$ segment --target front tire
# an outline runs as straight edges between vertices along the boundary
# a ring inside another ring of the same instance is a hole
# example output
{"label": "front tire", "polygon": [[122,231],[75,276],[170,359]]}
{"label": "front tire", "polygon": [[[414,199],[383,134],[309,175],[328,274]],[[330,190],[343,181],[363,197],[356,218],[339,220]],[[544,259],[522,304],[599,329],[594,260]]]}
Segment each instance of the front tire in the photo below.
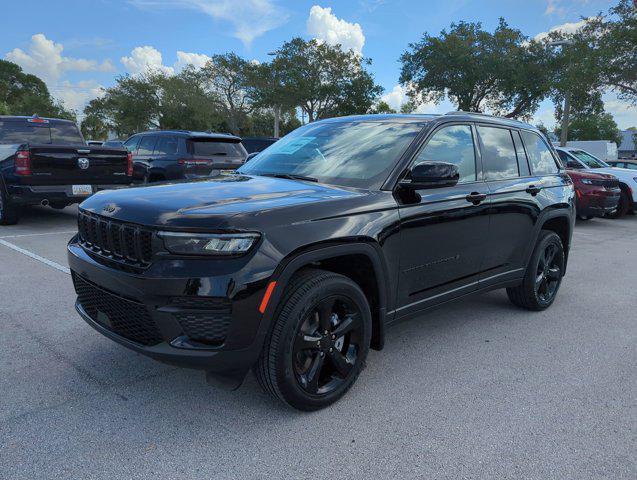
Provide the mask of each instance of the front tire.
{"label": "front tire", "polygon": [[371,313],[366,297],[358,285],[345,276],[330,272],[312,269],[304,271],[292,278],[275,313],[273,326],[260,357],[254,369],[258,382],[267,393],[296,409],[310,411],[321,409],[337,401],[352,387],[364,365],[371,338]]}
{"label": "front tire", "polygon": [[546,309],[553,303],[559,289],[564,272],[565,262],[565,254],[562,242],[559,236],[553,231],[542,230],[526,270],[522,284],[516,287],[507,288],[507,294],[511,302],[517,306],[530,310],[539,311]]}

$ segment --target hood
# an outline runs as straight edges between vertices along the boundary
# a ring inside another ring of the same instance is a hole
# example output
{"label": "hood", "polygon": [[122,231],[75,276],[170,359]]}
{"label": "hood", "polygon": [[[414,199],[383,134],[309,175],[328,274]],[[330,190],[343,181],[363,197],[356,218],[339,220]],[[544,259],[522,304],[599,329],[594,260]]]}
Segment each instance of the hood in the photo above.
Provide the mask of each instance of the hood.
{"label": "hood", "polygon": [[602,179],[615,179],[616,177],[607,173],[599,172],[595,170],[571,169],[567,169],[567,174],[573,178],[579,178]]}
{"label": "hood", "polygon": [[236,174],[186,182],[172,182],[133,188],[103,191],[92,196],[79,206],[84,210],[123,221],[160,227],[227,228],[232,225],[227,221],[232,217],[240,215],[244,218],[251,215],[260,215],[265,212],[296,207],[303,205],[360,197],[363,193],[355,190],[303,181],[257,176],[250,176]]}

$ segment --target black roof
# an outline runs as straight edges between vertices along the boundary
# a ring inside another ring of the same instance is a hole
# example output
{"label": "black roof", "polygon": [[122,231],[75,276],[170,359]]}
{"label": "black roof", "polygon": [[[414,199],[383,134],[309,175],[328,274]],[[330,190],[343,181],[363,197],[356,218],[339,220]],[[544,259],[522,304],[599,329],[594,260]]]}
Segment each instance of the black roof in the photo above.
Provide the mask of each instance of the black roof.
{"label": "black roof", "polygon": [[472,121],[480,121],[480,120],[507,126],[537,130],[535,126],[518,120],[479,113],[459,111],[454,111],[443,114],[370,114],[339,117],[323,120],[320,122],[331,122],[359,120],[372,121],[397,120],[411,122],[426,122],[440,119]]}
{"label": "black roof", "polygon": [[150,130],[136,133],[139,134],[145,134],[168,135],[177,135],[187,137],[209,138],[212,139],[228,140],[241,141],[240,137],[231,134],[219,133],[206,132],[172,129],[174,130]]}

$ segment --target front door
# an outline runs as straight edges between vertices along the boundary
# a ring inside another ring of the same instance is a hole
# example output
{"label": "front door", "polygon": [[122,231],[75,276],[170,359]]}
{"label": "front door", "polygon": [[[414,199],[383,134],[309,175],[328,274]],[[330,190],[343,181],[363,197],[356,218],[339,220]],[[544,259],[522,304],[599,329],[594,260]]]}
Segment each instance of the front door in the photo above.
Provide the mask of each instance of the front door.
{"label": "front door", "polygon": [[400,207],[401,246],[398,306],[396,318],[407,315],[449,298],[476,290],[488,236],[489,219],[488,215],[487,186],[482,180],[479,156],[474,141],[474,130],[470,124],[445,125],[435,131],[415,159],[414,165],[427,161],[446,162],[456,164],[460,172],[460,182],[454,187],[418,190],[415,199],[399,199]]}

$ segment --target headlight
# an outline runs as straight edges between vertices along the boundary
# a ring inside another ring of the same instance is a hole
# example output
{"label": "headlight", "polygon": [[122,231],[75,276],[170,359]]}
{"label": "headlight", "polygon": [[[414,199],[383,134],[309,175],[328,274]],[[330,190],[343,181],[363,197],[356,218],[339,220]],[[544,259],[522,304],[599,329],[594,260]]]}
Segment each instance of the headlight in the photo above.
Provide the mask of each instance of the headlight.
{"label": "headlight", "polygon": [[591,185],[595,184],[593,182],[593,180],[589,179],[584,178],[586,179],[582,179],[581,182],[584,184]]}
{"label": "headlight", "polygon": [[158,236],[162,238],[165,246],[168,251],[175,254],[192,255],[238,255],[246,253],[257,241],[260,236],[258,233],[239,233],[217,234],[205,234],[170,232],[158,232]]}

